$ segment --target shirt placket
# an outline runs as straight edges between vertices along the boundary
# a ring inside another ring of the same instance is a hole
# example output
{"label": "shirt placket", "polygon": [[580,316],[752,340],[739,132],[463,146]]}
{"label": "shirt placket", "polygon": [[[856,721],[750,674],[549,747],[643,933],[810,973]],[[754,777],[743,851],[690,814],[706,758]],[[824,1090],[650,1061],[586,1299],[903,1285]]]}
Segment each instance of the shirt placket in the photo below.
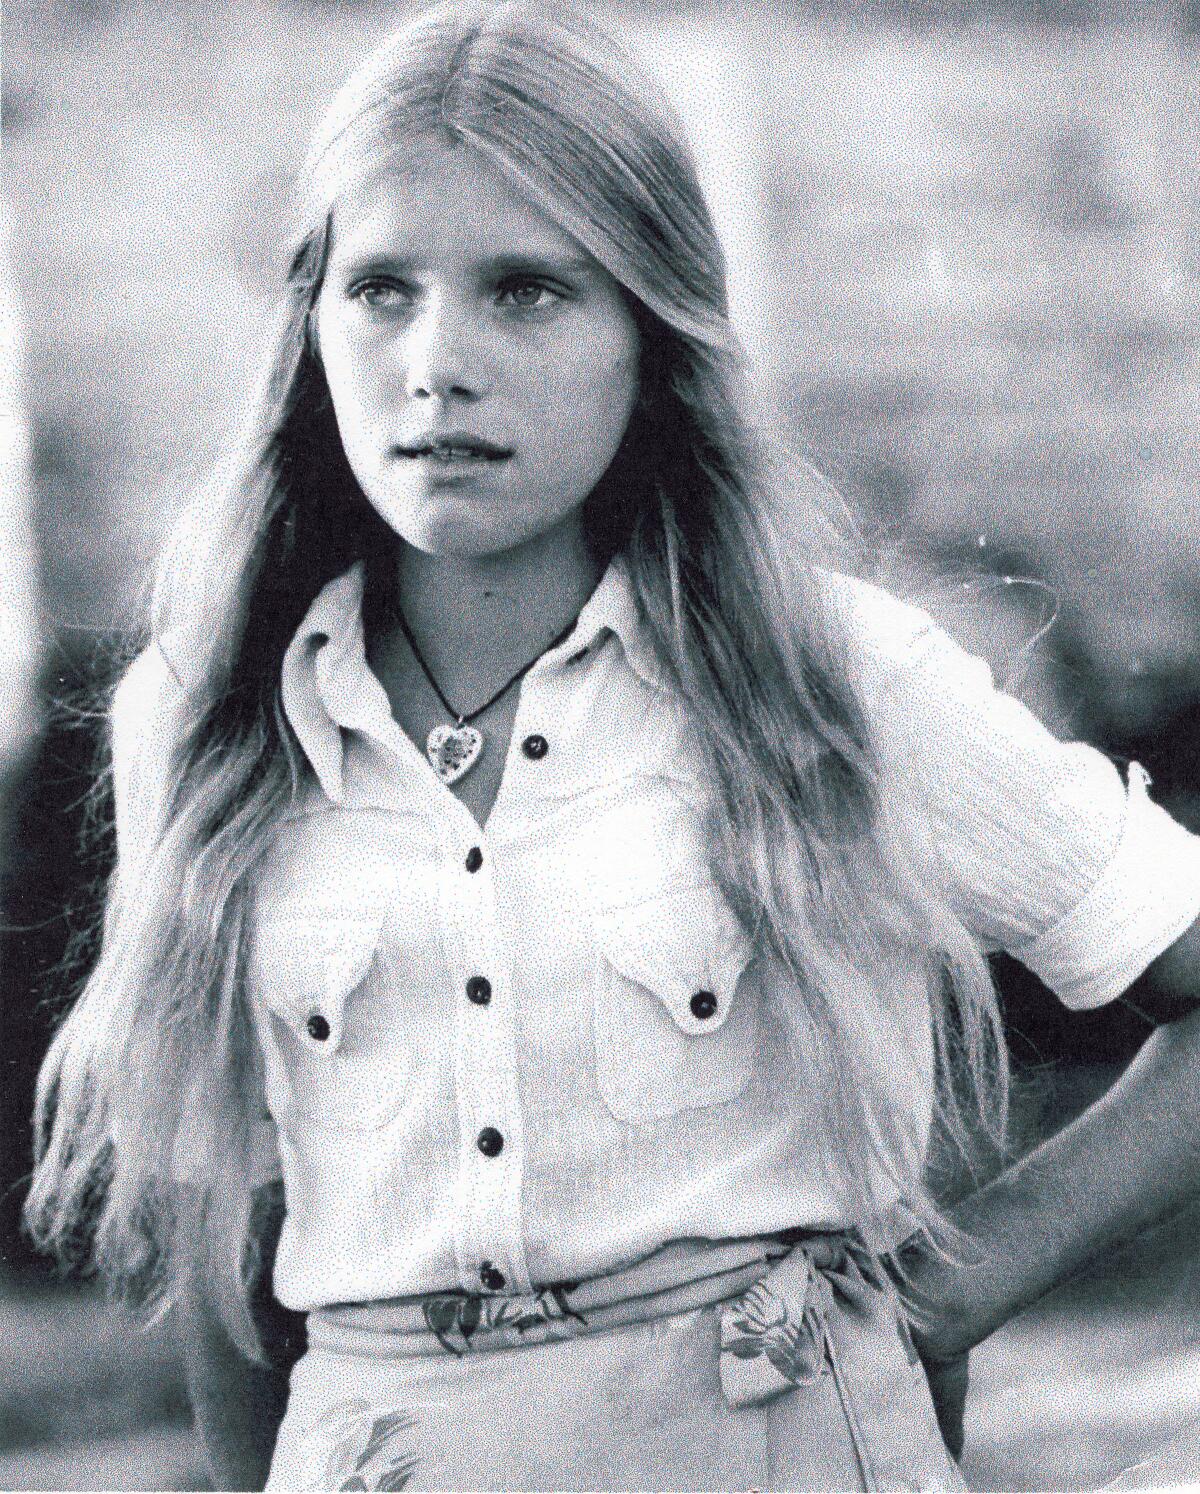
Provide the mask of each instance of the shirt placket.
{"label": "shirt placket", "polygon": [[460,1288],[474,1292],[529,1292],[532,1288],[524,1246],[521,1211],[524,1141],[517,1072],[511,954],[498,922],[493,847],[478,829],[471,842],[448,848],[442,875],[441,900],[449,975],[455,991],[455,1087],[459,1136],[454,1242]]}

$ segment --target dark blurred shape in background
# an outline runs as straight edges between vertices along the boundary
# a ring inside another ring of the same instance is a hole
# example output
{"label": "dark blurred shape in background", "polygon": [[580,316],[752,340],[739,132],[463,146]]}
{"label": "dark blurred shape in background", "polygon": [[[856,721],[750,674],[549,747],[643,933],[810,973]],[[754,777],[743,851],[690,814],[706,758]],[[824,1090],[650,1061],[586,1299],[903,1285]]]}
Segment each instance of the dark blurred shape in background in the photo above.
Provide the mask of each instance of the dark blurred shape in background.
{"label": "dark blurred shape in background", "polygon": [[[925,603],[1053,726],[1145,763],[1160,797],[1186,822],[1200,825],[1200,507],[1197,503],[1200,3],[1156,0],[916,0],[669,7],[637,0],[607,12],[660,71],[692,127],[714,207],[731,252],[734,306],[764,394],[863,513],[898,585]],[[93,712],[123,641],[139,621],[150,562],[175,508],[235,424],[279,267],[288,181],[326,98],[348,68],[411,7],[370,3],[22,2],[9,7],[3,102],[15,271],[24,311],[28,479],[44,609],[42,705],[21,689],[37,662],[28,640],[6,660],[0,728],[5,1041],[0,1139],[0,1352],[9,1362],[0,1401],[0,1483],[13,1487],[202,1487],[168,1324],[140,1335],[89,1292],[55,1285],[18,1236],[33,1078],[59,1006],[85,968],[108,844],[78,849],[84,802],[102,748]],[[1197,1219],[1160,1230],[1137,1257],[1114,1260],[977,1353],[968,1467],[977,1487],[1084,1487],[1140,1456],[1199,1403]],[[1068,1116],[1113,1077],[1147,1031],[1128,1009],[1070,1017],[1013,964],[999,967],[1013,1047],[1028,1080],[1019,1116],[1027,1141]],[[3,465],[1,560],[24,555],[17,458]],[[4,569],[4,626],[28,602]],[[1029,1364],[1074,1363],[1074,1376],[1030,1378]],[[1143,1377],[1128,1414],[1131,1360]]]}

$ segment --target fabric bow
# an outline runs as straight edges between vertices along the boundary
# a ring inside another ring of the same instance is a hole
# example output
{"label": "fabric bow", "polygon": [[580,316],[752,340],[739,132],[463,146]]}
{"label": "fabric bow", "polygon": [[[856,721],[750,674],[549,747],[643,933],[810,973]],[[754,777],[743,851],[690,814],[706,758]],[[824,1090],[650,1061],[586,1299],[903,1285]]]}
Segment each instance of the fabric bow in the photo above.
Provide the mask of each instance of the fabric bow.
{"label": "fabric bow", "polygon": [[833,1371],[829,1316],[835,1297],[844,1310],[870,1315],[870,1296],[884,1285],[867,1252],[842,1235],[812,1236],[797,1244],[743,1295],[721,1307],[719,1377],[727,1404],[735,1407],[761,1405]]}

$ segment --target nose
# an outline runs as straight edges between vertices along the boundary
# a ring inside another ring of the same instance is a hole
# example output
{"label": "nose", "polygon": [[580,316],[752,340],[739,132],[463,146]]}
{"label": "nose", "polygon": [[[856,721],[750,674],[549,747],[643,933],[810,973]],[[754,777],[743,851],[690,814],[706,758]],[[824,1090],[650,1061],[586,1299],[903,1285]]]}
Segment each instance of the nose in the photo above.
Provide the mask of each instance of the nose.
{"label": "nose", "polygon": [[406,386],[409,397],[415,399],[433,398],[471,400],[478,398],[481,392],[481,364],[483,351],[477,330],[472,328],[469,314],[446,296],[433,296],[409,323],[405,340]]}

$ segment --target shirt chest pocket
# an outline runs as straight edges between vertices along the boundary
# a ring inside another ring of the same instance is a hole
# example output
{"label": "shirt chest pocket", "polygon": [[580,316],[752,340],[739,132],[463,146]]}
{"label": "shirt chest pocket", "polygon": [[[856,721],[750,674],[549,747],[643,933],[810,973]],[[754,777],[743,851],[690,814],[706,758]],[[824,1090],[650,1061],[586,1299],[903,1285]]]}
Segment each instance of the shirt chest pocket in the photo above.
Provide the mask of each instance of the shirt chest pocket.
{"label": "shirt chest pocket", "polygon": [[402,1104],[408,1073],[410,1046],[398,1004],[401,993],[390,978],[382,937],[384,911],[335,910],[298,903],[265,908],[257,924],[252,965],[253,995],[264,1054],[268,1105],[281,1124],[290,1116],[341,1129],[371,1130],[384,1124]]}
{"label": "shirt chest pocket", "polygon": [[684,886],[626,907],[602,911],[595,920],[599,955],[594,998],[594,1038],[598,1089],[605,1104],[616,1118],[634,1123],[664,1119],[692,1109],[716,1106],[734,1099],[747,1087],[754,1069],[759,1039],[759,993],[752,979],[741,980],[752,953],[750,942],[714,884]]}

